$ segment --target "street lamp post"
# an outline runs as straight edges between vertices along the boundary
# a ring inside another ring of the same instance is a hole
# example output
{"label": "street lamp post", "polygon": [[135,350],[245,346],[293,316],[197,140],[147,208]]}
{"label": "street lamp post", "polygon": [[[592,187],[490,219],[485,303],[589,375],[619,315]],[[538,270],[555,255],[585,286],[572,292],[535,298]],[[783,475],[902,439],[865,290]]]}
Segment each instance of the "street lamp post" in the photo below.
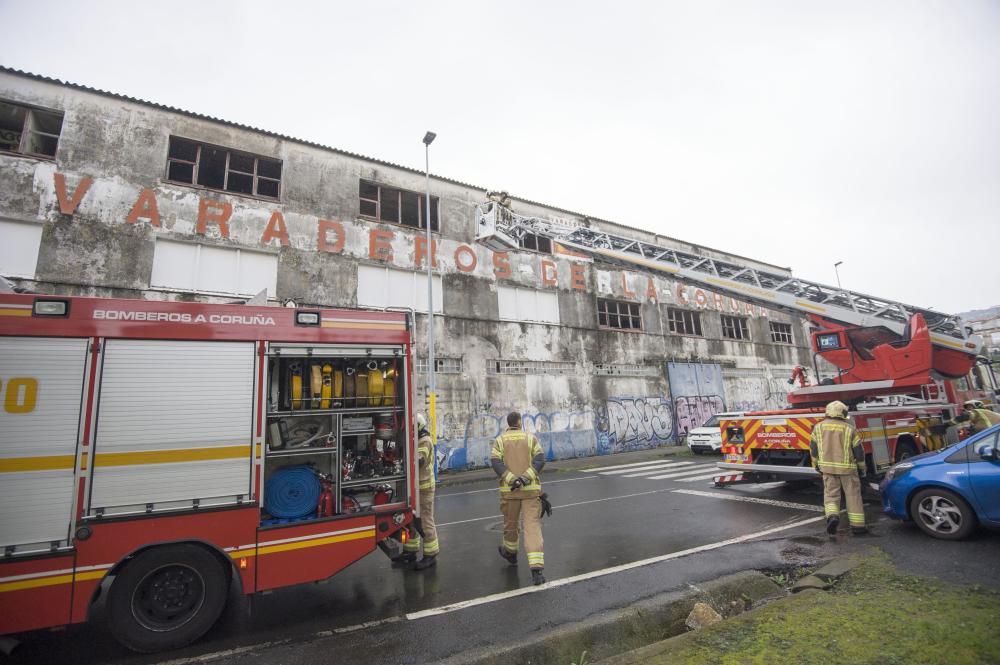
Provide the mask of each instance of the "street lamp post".
{"label": "street lamp post", "polygon": [[834,263],[835,273],[837,281],[838,288],[842,288],[839,276],[839,272],[838,267],[844,262],[840,261],[839,261]]}
{"label": "street lamp post", "polygon": [[436,402],[435,379],[434,340],[434,311],[432,266],[434,254],[433,250],[431,228],[431,202],[429,178],[429,147],[436,137],[434,132],[427,131],[423,139],[425,147],[425,214],[424,218],[426,238],[426,247],[425,256],[427,276],[428,303],[427,322],[428,365],[427,369],[428,375],[427,393],[428,399],[428,423],[432,441],[436,441]]}

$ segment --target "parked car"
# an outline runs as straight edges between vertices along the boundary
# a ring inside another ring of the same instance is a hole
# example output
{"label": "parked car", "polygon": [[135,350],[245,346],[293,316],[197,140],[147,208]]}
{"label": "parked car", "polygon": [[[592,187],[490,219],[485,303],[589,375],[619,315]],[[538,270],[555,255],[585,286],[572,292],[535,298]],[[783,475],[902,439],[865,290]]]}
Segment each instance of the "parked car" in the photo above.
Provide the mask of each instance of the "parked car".
{"label": "parked car", "polygon": [[722,438],[720,426],[720,420],[726,418],[733,418],[742,416],[744,412],[726,412],[715,414],[701,426],[688,431],[687,444],[690,450],[696,454],[701,454],[707,452],[718,452],[722,445]]}
{"label": "parked car", "polygon": [[934,537],[949,540],[957,540],[967,537],[978,524],[991,528],[1000,528],[1000,424],[943,449],[911,457],[891,467],[880,485],[883,507],[886,513],[895,518],[914,522],[925,532]]}

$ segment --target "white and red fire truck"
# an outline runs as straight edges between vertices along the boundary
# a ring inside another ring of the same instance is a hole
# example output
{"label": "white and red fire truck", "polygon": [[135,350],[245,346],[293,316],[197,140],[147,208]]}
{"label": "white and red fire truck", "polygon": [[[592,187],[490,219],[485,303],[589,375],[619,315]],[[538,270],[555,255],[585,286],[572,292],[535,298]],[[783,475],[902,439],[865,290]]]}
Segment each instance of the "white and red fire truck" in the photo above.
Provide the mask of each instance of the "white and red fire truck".
{"label": "white and red fire truck", "polygon": [[111,631],[124,645],[143,652],[172,648],[197,640],[219,617],[232,582],[247,594],[328,578],[377,548],[396,552],[417,505],[411,389],[411,321],[407,313],[224,305],[11,294],[0,294],[0,634],[83,622],[99,594],[105,594]]}
{"label": "white and red fire truck", "polygon": [[[978,355],[983,343],[958,317],[746,265],[608,233],[595,227],[519,215],[510,211],[506,194],[498,193],[477,208],[477,241],[496,251],[517,249],[527,235],[551,239],[554,250],[598,259],[616,265],[658,271],[677,280],[766,307],[805,315],[812,325],[811,346],[815,357],[833,367],[833,375],[810,386],[804,367],[792,374],[801,384],[787,395],[789,410],[759,412],[721,421],[724,459],[716,484],[806,479],[817,474],[810,465],[808,441],[813,424],[823,418],[823,406],[836,399],[849,404],[853,420],[864,437],[870,472],[877,474],[899,459],[942,446],[945,421],[956,414],[964,400],[978,399],[988,406],[996,404],[999,385],[988,361]],[[813,366],[814,377],[821,376],[818,359]]]}

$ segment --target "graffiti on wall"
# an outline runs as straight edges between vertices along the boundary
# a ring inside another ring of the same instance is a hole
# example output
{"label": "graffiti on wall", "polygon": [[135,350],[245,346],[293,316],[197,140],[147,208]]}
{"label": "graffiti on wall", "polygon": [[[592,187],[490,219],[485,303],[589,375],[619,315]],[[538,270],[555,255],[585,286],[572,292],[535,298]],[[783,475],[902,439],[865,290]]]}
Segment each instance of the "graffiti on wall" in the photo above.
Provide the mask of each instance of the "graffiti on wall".
{"label": "graffiti on wall", "polygon": [[[536,434],[549,460],[608,454],[657,446],[673,442],[675,433],[673,404],[664,396],[646,397],[614,397],[595,409],[588,406],[577,410],[521,413],[524,430]],[[458,470],[488,466],[492,441],[506,429],[506,416],[509,410],[493,405],[481,405],[488,408],[478,409],[463,421],[443,409],[439,410],[438,423],[439,437],[437,451],[439,469]]]}
{"label": "graffiti on wall", "polygon": [[725,390],[721,366],[716,363],[700,363],[668,362],[667,367],[667,374],[676,414],[676,434],[681,437],[686,436],[690,430],[701,426],[714,414],[725,410]]}
{"label": "graffiti on wall", "polygon": [[701,426],[713,415],[726,410],[723,398],[718,395],[708,395],[706,396],[681,396],[674,399],[677,417],[677,434],[684,437],[690,430]]}

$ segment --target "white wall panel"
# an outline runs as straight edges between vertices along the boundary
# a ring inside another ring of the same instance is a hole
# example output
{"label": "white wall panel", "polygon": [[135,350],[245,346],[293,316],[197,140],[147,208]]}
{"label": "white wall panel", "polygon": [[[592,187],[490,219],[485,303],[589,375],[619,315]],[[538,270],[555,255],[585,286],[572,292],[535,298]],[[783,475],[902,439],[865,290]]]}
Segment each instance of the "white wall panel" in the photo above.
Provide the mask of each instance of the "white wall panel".
{"label": "white wall panel", "polygon": [[152,272],[150,281],[151,287],[240,295],[253,295],[266,289],[270,298],[276,293],[277,270],[277,254],[250,251],[243,249],[211,246],[157,239],[155,246]]}
{"label": "white wall panel", "polygon": [[[396,270],[378,266],[358,265],[358,306],[372,308],[396,307],[411,308],[419,312],[426,312],[428,308],[427,297],[427,275],[423,272]],[[432,275],[432,283],[435,313],[443,313],[443,300],[442,281],[440,276]]]}
{"label": "white wall panel", "polygon": [[559,324],[558,296],[556,292],[505,286],[497,286],[499,318],[503,320],[537,322]]}
{"label": "white wall panel", "polygon": [[26,223],[4,220],[0,220],[0,274],[9,277],[21,277],[34,279],[43,226],[39,224]]}

